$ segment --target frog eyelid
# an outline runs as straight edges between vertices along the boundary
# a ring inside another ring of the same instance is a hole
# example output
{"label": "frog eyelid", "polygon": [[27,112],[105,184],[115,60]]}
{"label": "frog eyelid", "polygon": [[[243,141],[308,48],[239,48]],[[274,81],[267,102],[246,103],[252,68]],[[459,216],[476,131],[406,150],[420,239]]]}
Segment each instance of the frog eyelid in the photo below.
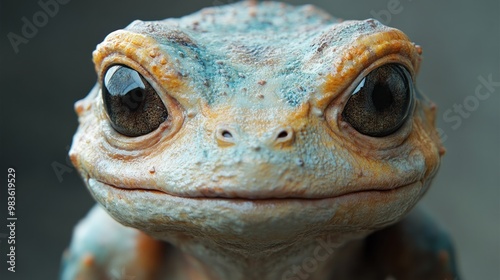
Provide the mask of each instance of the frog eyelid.
{"label": "frog eyelid", "polygon": [[[331,68],[337,71],[328,74],[323,79],[320,89],[320,93],[311,100],[314,106],[324,111],[333,101],[347,92],[354,89],[352,85],[357,85],[370,71],[384,64],[391,63],[398,63],[405,67],[409,72],[413,82],[414,82],[420,61],[420,55],[413,43],[408,40],[404,34],[397,30],[393,30],[383,34],[376,34],[368,36],[364,36],[357,40],[353,47],[338,56],[342,57]],[[396,37],[394,39],[386,38],[388,36]],[[375,44],[370,47],[369,42]]]}
{"label": "frog eyelid", "polygon": [[137,71],[154,86],[158,93],[163,93],[168,92],[171,97],[177,98],[176,94],[180,92],[186,92],[185,85],[172,63],[170,58],[161,48],[161,44],[154,39],[145,35],[126,30],[120,30],[110,33],[103,42],[99,44],[93,54],[93,59],[97,74],[101,80],[107,69],[113,64],[122,64]]}

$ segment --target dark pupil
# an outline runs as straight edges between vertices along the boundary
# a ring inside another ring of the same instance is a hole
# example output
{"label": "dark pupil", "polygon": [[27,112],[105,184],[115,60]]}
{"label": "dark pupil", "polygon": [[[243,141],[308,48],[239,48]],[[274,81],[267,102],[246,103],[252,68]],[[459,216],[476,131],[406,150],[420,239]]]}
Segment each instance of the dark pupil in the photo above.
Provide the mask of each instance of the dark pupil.
{"label": "dark pupil", "polygon": [[392,93],[390,88],[389,88],[385,85],[376,84],[373,90],[372,97],[372,101],[376,111],[381,112],[385,111],[390,108],[394,101]]}
{"label": "dark pupil", "polygon": [[129,91],[128,93],[121,97],[121,100],[124,106],[127,106],[130,110],[131,111],[136,111],[140,106],[143,102],[145,98],[144,89],[140,88],[136,88],[136,89]]}

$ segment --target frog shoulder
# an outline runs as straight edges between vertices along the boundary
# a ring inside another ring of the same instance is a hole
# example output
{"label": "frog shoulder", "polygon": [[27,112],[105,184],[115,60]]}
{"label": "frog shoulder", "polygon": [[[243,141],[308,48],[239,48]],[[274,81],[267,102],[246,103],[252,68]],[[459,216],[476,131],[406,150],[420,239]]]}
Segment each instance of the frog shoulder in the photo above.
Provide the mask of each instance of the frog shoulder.
{"label": "frog shoulder", "polygon": [[[166,248],[163,242],[157,241],[147,236],[138,230],[121,225],[112,218],[100,207],[96,205],[92,208],[84,219],[75,227],[70,245],[63,255],[63,262],[61,274],[61,279],[125,279],[129,275],[137,276],[141,274],[141,279],[148,279],[151,277],[145,274],[155,273],[154,264],[150,271],[144,271],[143,263],[156,264],[161,262]],[[146,246],[148,250],[143,250]]]}

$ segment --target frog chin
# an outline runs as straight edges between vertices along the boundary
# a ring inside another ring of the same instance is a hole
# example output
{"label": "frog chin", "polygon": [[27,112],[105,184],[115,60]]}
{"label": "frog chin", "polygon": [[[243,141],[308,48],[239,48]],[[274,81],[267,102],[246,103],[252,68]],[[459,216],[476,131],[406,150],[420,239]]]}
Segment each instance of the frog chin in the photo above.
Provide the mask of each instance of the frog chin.
{"label": "frog chin", "polygon": [[247,240],[266,240],[267,242],[288,240],[293,242],[299,236],[317,236],[325,234],[374,230],[398,221],[415,205],[425,189],[423,182],[419,181],[390,190],[371,190],[354,192],[334,197],[318,199],[294,198],[259,199],[225,198],[191,198],[175,196],[162,192],[151,190],[138,190],[118,188],[91,178],[87,182],[87,186],[94,197],[115,220],[127,226],[137,228],[158,238],[166,240],[177,234],[185,234],[191,236],[217,238],[243,243]]}

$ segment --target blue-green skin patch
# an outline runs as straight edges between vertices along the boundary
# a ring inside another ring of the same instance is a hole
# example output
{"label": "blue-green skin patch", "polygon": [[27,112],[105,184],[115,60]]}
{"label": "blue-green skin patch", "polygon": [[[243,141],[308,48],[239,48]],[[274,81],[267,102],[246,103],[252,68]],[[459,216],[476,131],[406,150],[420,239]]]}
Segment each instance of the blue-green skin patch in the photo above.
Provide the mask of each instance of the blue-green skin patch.
{"label": "blue-green skin patch", "polygon": [[[375,21],[345,23],[341,30],[331,31],[340,21],[310,6],[299,7],[285,6],[279,3],[270,2],[262,4],[266,12],[259,8],[253,13],[241,8],[241,4],[218,7],[178,19],[167,19],[163,21],[148,22],[136,21],[129,25],[126,30],[150,36],[162,45],[163,50],[176,62],[174,66],[182,76],[191,81],[192,85],[208,104],[222,103],[233,95],[241,95],[262,80],[275,86],[275,93],[284,102],[295,107],[306,101],[318,88],[322,81],[321,75],[329,73],[331,62],[340,49],[362,35],[381,31],[388,28]],[[315,63],[314,68],[310,69],[310,63]],[[256,76],[256,69],[262,75]]]}

